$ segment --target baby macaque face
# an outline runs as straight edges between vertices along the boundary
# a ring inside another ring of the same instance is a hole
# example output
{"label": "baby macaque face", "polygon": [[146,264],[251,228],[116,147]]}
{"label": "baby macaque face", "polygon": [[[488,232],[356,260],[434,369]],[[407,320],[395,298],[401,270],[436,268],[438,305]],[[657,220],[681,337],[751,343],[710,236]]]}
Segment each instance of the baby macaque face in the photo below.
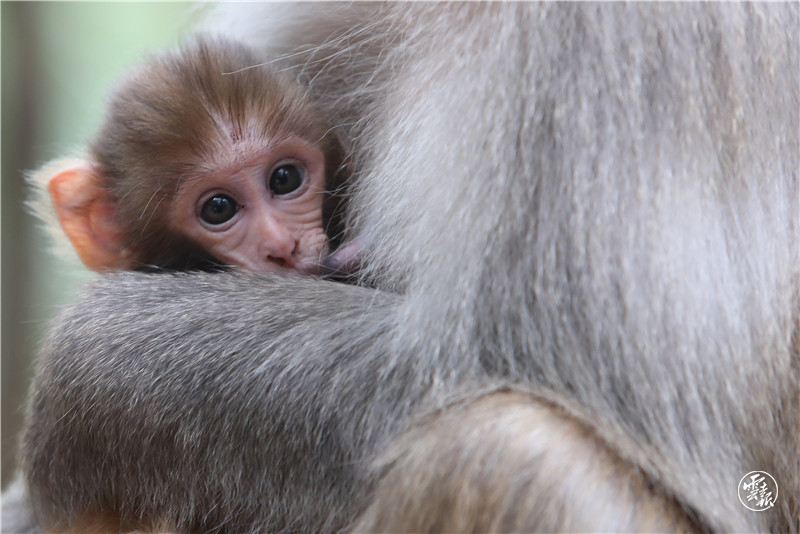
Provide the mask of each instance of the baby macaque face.
{"label": "baby macaque face", "polygon": [[240,266],[255,272],[297,272],[316,274],[328,250],[328,240],[323,229],[322,209],[325,187],[325,160],[322,152],[313,145],[298,139],[288,139],[273,144],[269,149],[241,163],[235,163],[184,178],[175,195],[170,216],[173,229],[193,241],[209,254],[224,264]]}

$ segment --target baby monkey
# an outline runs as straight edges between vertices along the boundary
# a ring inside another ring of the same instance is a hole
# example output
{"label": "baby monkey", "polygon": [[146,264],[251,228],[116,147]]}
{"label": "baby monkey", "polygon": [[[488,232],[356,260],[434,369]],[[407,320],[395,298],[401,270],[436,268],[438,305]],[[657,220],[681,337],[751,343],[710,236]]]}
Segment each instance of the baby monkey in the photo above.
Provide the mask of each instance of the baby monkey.
{"label": "baby monkey", "polygon": [[244,46],[224,40],[197,39],[176,51],[153,57],[126,76],[112,95],[104,122],[89,149],[89,159],[47,175],[47,185],[57,218],[84,264],[95,271],[154,268],[181,269],[234,265],[258,272],[286,272],[319,273],[329,250],[329,236],[339,236],[340,208],[336,193],[344,179],[343,151],[329,125],[322,119],[297,82],[265,66]]}

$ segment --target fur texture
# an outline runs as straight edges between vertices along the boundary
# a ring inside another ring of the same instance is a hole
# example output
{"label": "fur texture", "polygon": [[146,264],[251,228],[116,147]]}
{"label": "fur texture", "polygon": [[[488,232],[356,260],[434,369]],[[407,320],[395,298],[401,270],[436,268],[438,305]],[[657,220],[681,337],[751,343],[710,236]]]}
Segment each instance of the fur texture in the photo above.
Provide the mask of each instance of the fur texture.
{"label": "fur texture", "polygon": [[[33,506],[42,523],[67,527],[79,517],[111,510],[128,526],[162,519],[178,531],[331,531],[344,528],[366,510],[356,530],[590,529],[598,491],[618,491],[617,508],[601,524],[613,529],[667,528],[730,531],[797,531],[800,514],[800,377],[797,336],[800,269],[798,186],[798,65],[798,4],[358,4],[226,5],[214,21],[301,74],[354,153],[356,165],[347,228],[365,244],[364,289],[325,282],[221,273],[198,275],[117,274],[98,282],[56,323],[40,364],[23,451]],[[775,507],[763,513],[748,512],[735,497],[738,480],[754,468],[775,475],[781,491]]]}

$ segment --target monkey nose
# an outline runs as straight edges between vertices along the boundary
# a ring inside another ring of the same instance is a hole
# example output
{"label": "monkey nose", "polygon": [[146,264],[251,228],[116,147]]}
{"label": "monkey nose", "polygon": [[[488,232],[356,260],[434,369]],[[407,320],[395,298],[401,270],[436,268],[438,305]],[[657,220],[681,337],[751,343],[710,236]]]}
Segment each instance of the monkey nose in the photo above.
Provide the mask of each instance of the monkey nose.
{"label": "monkey nose", "polygon": [[266,260],[270,263],[286,269],[296,269],[296,263],[291,255],[267,255]]}
{"label": "monkey nose", "polygon": [[262,243],[263,249],[262,257],[268,262],[285,268],[292,269],[296,268],[295,253],[298,246],[298,243],[291,233],[282,227],[269,232],[265,232]]}

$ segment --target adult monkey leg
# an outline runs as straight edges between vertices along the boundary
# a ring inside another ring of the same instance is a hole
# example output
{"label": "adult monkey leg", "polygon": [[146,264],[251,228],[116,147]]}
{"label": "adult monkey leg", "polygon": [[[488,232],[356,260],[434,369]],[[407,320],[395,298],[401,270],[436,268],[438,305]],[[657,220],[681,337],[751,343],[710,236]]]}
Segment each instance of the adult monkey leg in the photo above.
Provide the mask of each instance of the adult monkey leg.
{"label": "adult monkey leg", "polygon": [[609,446],[595,430],[596,425],[582,421],[564,407],[570,405],[516,388],[502,388],[482,395],[471,395],[418,422],[381,455],[382,476],[371,504],[355,525],[354,532],[525,532],[534,531],[605,532],[644,532],[699,531],[703,526],[690,506],[675,500],[617,452],[621,448],[631,452],[635,447],[622,447],[619,439]]}
{"label": "adult monkey leg", "polygon": [[[160,517],[179,530],[334,530],[368,508],[368,517],[387,518],[372,461],[411,422],[407,417],[448,405],[449,397],[499,381],[518,383],[550,402],[521,407],[521,432],[547,424],[582,430],[560,434],[584,465],[609,465],[591,480],[619,488],[640,488],[644,501],[665,503],[663,522],[712,530],[795,530],[800,512],[797,327],[798,315],[798,5],[436,4],[278,7],[300,15],[275,21],[280,30],[251,37],[272,51],[296,52],[285,60],[307,78],[312,92],[336,119],[359,167],[349,227],[366,247],[366,275],[379,291],[323,283],[216,274],[169,277],[126,275],[100,281],[56,327],[43,359],[28,430],[28,480],[37,513],[54,524],[87,512],[111,510],[130,523]],[[734,493],[740,477],[757,468],[778,477],[780,499],[770,511],[750,513]],[[589,496],[558,503],[564,523],[526,524],[554,528],[578,524]],[[524,454],[498,454],[496,474],[530,467]],[[245,28],[257,19],[251,6],[232,6],[230,24]],[[457,449],[460,434],[422,433]],[[580,472],[562,468],[563,483],[580,490]],[[442,517],[451,517],[463,502],[456,491]],[[622,492],[619,513],[642,509]],[[467,415],[481,414],[485,407],[478,392]],[[506,444],[527,443],[512,429]],[[238,9],[246,10],[248,23],[235,24]],[[441,412],[444,428],[456,416]],[[559,452],[554,440],[540,449]]]}

